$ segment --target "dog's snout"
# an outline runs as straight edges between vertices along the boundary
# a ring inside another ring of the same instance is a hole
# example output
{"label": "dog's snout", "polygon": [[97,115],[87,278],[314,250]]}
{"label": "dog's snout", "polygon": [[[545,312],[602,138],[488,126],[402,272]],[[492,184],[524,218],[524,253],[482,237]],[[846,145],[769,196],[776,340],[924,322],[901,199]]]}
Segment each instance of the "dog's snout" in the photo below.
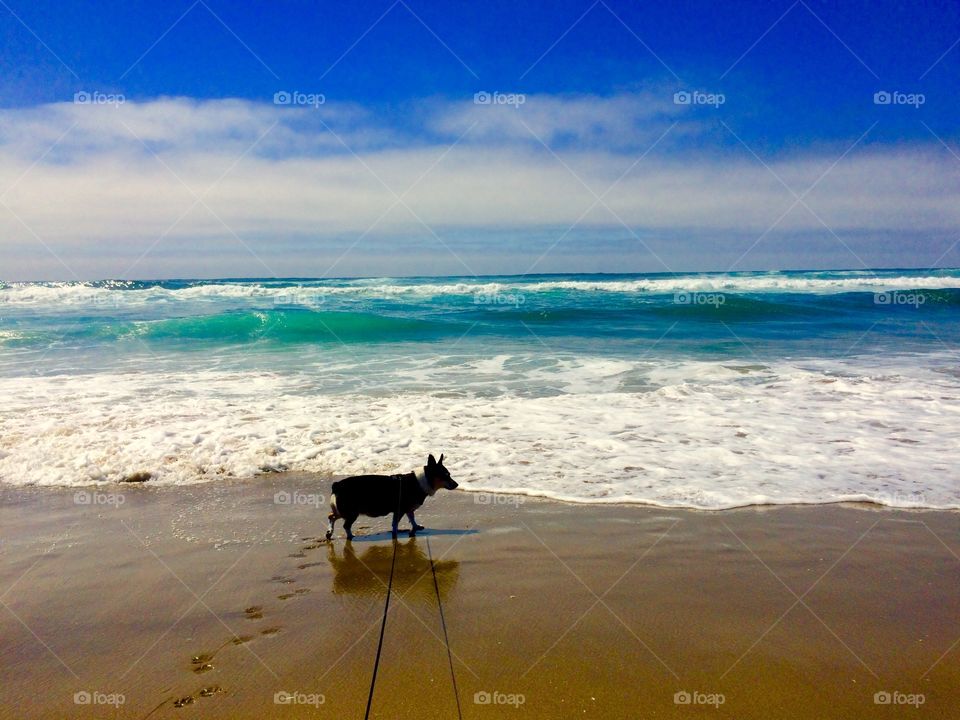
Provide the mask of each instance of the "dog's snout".
{"label": "dog's snout", "polygon": [[458,487],[458,483],[451,479],[448,482],[447,488],[450,490],[456,489]]}

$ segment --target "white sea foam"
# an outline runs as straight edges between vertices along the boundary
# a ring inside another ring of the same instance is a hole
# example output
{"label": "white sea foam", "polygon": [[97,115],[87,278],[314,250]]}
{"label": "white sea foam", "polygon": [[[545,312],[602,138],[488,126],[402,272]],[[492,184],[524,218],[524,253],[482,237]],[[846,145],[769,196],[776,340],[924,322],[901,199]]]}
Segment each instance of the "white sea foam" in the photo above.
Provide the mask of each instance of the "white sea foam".
{"label": "white sea foam", "polygon": [[[0,379],[0,391],[7,400],[0,415],[0,479],[3,483],[75,486],[116,481],[135,473],[150,472],[153,485],[175,485],[249,477],[262,470],[292,469],[337,474],[411,469],[430,452],[446,452],[453,475],[466,490],[536,495],[590,503],[641,502],[665,506],[719,509],[753,504],[869,501],[897,507],[960,508],[960,379],[932,362],[884,358],[869,366],[862,361],[764,365],[739,363],[688,362],[660,365],[582,359],[557,367],[553,381],[562,392],[532,397],[508,391],[493,397],[451,397],[407,391],[384,397],[359,394],[315,394],[307,376],[246,372],[86,375],[31,378],[29,394],[22,379]],[[504,355],[476,364],[472,372],[496,373],[512,360]],[[648,389],[627,391],[617,378],[640,375]]]}
{"label": "white sea foam", "polygon": [[46,284],[14,283],[0,290],[0,305],[96,305],[111,306],[142,305],[147,303],[228,299],[263,300],[278,303],[322,302],[326,297],[389,298],[425,298],[444,295],[526,298],[527,294],[557,291],[601,292],[636,294],[666,294],[680,292],[713,292],[746,293],[784,292],[819,294],[851,292],[881,292],[897,290],[960,288],[960,276],[948,275],[872,275],[865,272],[835,277],[814,277],[773,273],[749,276],[717,275],[684,275],[671,277],[622,280],[549,280],[537,282],[470,282],[410,283],[406,281],[384,279],[343,284],[317,285],[308,282],[301,286],[283,287],[268,283],[203,283],[177,289],[156,286],[138,289],[125,289],[122,283],[110,288],[78,283],[58,283]]}

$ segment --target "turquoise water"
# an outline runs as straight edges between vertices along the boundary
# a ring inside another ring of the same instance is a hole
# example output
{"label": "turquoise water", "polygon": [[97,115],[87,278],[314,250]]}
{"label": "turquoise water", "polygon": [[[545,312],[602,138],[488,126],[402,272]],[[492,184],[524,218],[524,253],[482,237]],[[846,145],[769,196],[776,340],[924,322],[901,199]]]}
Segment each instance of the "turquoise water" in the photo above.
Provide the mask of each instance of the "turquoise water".
{"label": "turquoise water", "polygon": [[0,373],[59,373],[63,368],[94,370],[121,367],[130,363],[201,366],[214,361],[234,361],[246,366],[295,365],[317,355],[358,353],[363,357],[442,352],[454,342],[459,353],[487,354],[491,348],[535,354],[580,353],[626,359],[641,353],[701,359],[831,357],[883,353],[924,353],[960,341],[960,270],[922,271],[737,273],[718,275],[604,275],[336,280],[224,280],[5,285],[0,291],[0,346],[6,350]]}
{"label": "turquoise water", "polygon": [[581,502],[638,502],[714,509],[761,503],[867,501],[907,507],[960,507],[960,270],[878,271],[333,279],[190,280],[153,282],[9,283],[0,286],[0,389],[7,400],[0,415],[0,482],[63,485],[114,481],[145,472],[155,484],[227,481],[290,468],[335,474],[414,467],[429,452],[446,452],[464,490],[545,495]]}

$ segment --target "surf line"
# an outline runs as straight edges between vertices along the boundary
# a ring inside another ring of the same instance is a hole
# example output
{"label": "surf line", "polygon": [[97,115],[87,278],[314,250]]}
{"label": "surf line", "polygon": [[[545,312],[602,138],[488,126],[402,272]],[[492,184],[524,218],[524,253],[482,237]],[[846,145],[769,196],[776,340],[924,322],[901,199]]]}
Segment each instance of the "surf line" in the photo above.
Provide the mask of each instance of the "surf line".
{"label": "surf line", "polygon": [[442,628],[447,652],[452,684],[458,712],[458,718],[462,720],[462,713],[452,657],[452,653],[449,642],[437,577],[431,549],[429,537],[426,540],[428,554],[438,605]]}

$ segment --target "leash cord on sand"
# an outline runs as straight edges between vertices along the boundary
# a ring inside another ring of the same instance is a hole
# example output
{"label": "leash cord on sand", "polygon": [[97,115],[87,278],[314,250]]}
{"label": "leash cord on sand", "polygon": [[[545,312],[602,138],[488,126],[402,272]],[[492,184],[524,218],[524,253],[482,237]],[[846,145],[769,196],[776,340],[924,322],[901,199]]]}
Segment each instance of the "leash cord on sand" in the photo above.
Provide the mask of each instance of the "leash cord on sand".
{"label": "leash cord on sand", "polygon": [[170,697],[166,698],[158,705],[144,716],[141,720],[146,720],[171,699],[169,698]]}
{"label": "leash cord on sand", "polygon": [[[371,709],[373,696],[385,633],[385,628],[392,590],[392,586],[397,550],[397,541],[395,536],[393,539],[393,552],[389,580],[387,586],[387,593],[382,620],[378,645],[365,714],[364,719],[368,720]],[[398,506],[399,504],[399,496],[402,495],[402,484],[398,496]]]}
{"label": "leash cord on sand", "polygon": [[387,617],[390,601],[396,556],[397,543],[394,539],[393,555],[389,580],[387,588],[387,594],[381,626],[379,639],[371,682],[365,714],[365,720],[369,718],[371,709],[373,696],[384,638]]}
{"label": "leash cord on sand", "polygon": [[429,539],[427,537],[427,546],[429,559],[433,576],[433,580],[437,598],[442,628],[447,651],[451,677],[458,711],[458,718],[462,719],[462,713],[452,657],[441,599],[438,582]]}

